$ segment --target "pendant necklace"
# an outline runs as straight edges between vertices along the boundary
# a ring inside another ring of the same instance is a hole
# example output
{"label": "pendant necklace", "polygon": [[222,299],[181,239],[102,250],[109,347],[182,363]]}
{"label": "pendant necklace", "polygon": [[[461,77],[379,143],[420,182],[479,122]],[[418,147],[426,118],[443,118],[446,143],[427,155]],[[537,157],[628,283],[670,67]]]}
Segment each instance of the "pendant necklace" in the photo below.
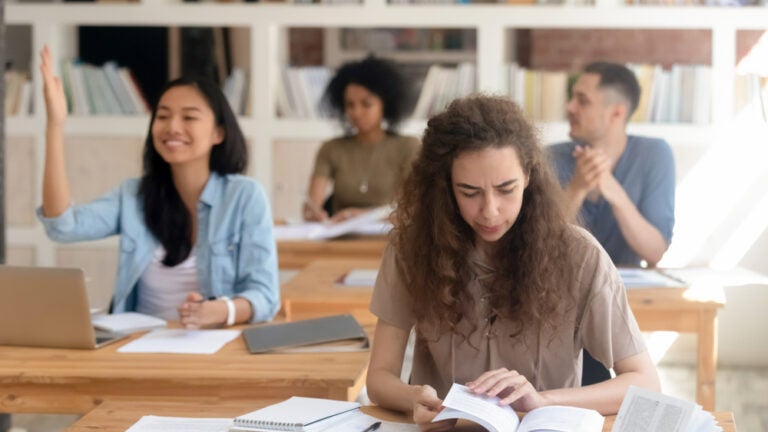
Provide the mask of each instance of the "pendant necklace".
{"label": "pendant necklace", "polygon": [[369,174],[370,176],[370,171],[373,167],[374,157],[378,148],[383,143],[379,142],[379,143],[374,144],[370,154],[365,175],[361,180],[358,189],[362,194],[366,194],[369,190],[368,179]]}

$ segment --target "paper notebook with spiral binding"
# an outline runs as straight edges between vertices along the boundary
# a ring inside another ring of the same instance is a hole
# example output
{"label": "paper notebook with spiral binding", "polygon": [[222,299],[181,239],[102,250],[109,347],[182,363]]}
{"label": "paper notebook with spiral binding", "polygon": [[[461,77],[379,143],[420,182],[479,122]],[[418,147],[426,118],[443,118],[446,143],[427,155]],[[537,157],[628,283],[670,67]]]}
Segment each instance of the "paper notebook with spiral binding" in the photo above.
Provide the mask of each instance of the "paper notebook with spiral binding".
{"label": "paper notebook with spiral binding", "polygon": [[360,407],[359,403],[316,398],[298,397],[292,397],[286,400],[235,418],[229,431],[284,431],[309,432],[327,430],[333,425],[346,420],[348,416],[356,414]]}

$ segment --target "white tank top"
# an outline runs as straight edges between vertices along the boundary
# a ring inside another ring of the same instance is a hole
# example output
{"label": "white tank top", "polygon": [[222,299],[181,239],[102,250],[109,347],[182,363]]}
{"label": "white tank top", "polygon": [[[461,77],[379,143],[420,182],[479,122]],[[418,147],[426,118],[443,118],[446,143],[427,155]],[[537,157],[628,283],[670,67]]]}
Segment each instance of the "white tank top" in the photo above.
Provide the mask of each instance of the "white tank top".
{"label": "white tank top", "polygon": [[140,278],[138,283],[137,312],[159,317],[168,320],[179,320],[177,309],[185,300],[188,294],[192,292],[200,292],[194,249],[184,261],[173,267],[167,267],[161,263],[166,254],[163,247],[159,246],[154,253],[151,261]]}

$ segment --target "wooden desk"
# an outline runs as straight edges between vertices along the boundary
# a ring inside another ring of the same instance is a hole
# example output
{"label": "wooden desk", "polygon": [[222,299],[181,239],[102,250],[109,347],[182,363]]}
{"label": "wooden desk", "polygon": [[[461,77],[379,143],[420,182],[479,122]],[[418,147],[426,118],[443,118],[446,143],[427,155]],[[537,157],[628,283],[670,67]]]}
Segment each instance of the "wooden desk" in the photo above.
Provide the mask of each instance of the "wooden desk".
{"label": "wooden desk", "polygon": [[[142,402],[107,401],[87,414],[64,432],[123,432],[145,415],[154,415],[174,417],[235,417],[275,402],[276,401],[254,400],[212,404],[192,403],[185,404],[161,402],[156,403]],[[411,422],[410,416],[376,407],[363,407],[363,411],[382,420],[405,422]],[[714,412],[716,419],[725,432],[737,432],[732,412]],[[461,423],[454,431],[480,431],[485,429],[465,423]],[[608,416],[603,427],[603,431],[610,432],[616,416]]]}
{"label": "wooden desk", "polygon": [[381,259],[387,243],[386,236],[351,236],[330,240],[320,240],[316,241],[306,240],[293,241],[283,240],[277,242],[278,264],[280,269],[302,269],[314,260],[327,258],[346,259],[364,258],[373,259]]}
{"label": "wooden desk", "polygon": [[[698,340],[696,399],[706,410],[713,411],[715,403],[715,377],[717,358],[717,310],[725,305],[725,298],[722,289],[700,293],[684,288],[644,288],[627,290],[629,304],[640,326],[643,331],[671,331],[697,333]],[[358,259],[338,260],[324,259],[313,262],[282,286],[282,297],[287,316],[298,311],[316,316],[343,312],[347,310],[368,308],[372,287],[354,287],[338,286],[333,283],[342,275],[352,269],[378,268],[381,259]]]}
{"label": "wooden desk", "polygon": [[116,349],[125,342],[116,343],[97,350],[73,350],[0,346],[0,412],[19,413],[87,413],[104,400],[115,399],[130,399],[136,401],[160,401],[210,403],[263,398],[284,399],[293,395],[300,395],[345,400],[355,400],[364,384],[370,352],[279,354],[250,355],[247,351],[242,337],[238,337],[213,355],[151,354],[116,353]]}

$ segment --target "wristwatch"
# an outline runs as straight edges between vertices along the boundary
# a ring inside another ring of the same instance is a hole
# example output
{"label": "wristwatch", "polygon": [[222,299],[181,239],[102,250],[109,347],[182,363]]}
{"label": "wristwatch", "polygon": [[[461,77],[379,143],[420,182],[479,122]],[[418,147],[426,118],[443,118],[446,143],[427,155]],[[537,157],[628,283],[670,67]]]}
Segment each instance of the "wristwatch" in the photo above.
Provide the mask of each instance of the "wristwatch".
{"label": "wristwatch", "polygon": [[227,316],[226,325],[231,326],[235,324],[236,314],[235,305],[233,300],[226,296],[221,296],[217,299],[222,300],[226,303],[227,309]]}

